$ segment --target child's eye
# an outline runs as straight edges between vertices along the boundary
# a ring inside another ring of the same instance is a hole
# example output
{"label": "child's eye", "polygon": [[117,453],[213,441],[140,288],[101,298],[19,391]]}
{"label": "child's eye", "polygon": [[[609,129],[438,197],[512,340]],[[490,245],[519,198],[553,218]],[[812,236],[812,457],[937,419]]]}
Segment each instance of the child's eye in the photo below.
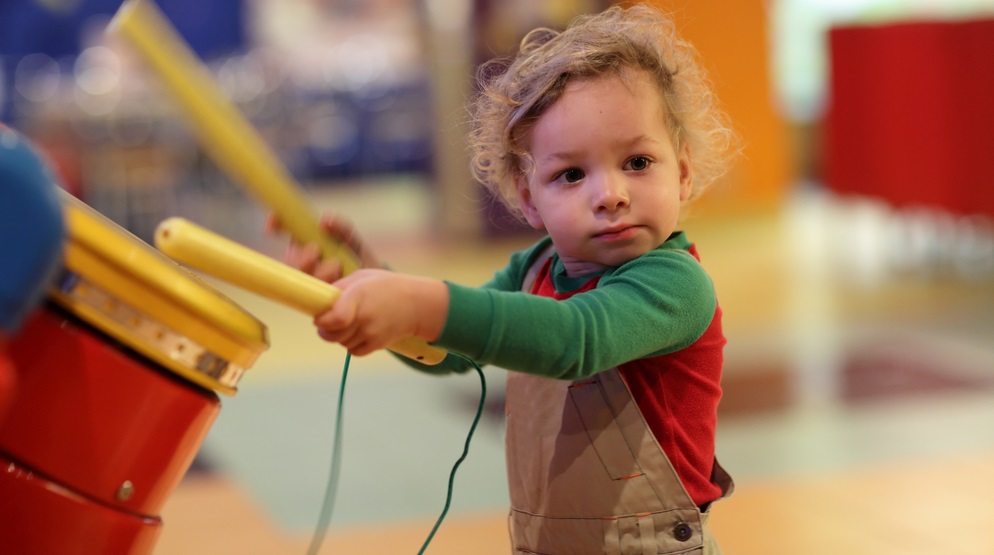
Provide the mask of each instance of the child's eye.
{"label": "child's eye", "polygon": [[637,156],[630,159],[625,165],[625,169],[635,171],[643,171],[649,168],[652,162],[648,157],[644,156]]}
{"label": "child's eye", "polygon": [[557,179],[561,179],[568,183],[574,183],[582,179],[585,175],[583,171],[577,168],[570,168],[560,173],[557,177]]}

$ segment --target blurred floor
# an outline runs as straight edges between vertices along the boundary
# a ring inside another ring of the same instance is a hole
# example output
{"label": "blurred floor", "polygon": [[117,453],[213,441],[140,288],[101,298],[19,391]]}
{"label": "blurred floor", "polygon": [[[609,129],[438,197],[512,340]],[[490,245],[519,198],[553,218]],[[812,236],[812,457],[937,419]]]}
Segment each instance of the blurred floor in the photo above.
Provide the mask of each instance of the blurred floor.
{"label": "blurred floor", "polygon": [[[903,240],[904,219],[873,204],[845,202],[809,190],[771,214],[730,217],[703,216],[687,226],[716,282],[729,341],[717,454],[738,482],[735,496],[714,508],[713,527],[726,554],[994,554],[994,533],[985,523],[994,508],[994,276],[984,257],[970,252],[955,258],[941,248]],[[269,325],[272,347],[242,381],[239,395],[227,399],[197,461],[167,505],[157,555],[305,553],[315,527],[327,480],[343,350],[318,340],[308,318],[221,284],[217,286]],[[476,374],[439,378],[413,373],[385,354],[353,360],[345,397],[342,470],[332,525],[320,553],[417,553],[443,507],[450,468],[460,454],[481,390]],[[430,201],[417,184],[403,183],[358,190],[312,191],[320,209],[333,208],[347,213],[396,269],[472,284],[484,282],[527,237],[511,236],[476,244],[431,236]],[[456,479],[451,509],[426,554],[507,554],[500,370],[487,370],[488,408]],[[278,257],[279,242],[260,238],[254,246]]]}

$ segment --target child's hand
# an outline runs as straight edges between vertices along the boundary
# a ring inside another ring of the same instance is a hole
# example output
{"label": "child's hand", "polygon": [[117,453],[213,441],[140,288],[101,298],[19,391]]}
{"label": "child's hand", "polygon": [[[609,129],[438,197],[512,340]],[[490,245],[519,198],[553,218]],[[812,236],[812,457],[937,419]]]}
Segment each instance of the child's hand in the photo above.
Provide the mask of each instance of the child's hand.
{"label": "child's hand", "polygon": [[382,270],[363,270],[357,271],[333,284],[343,291],[330,310],[317,316],[314,321],[322,338],[342,344],[354,355],[361,356],[385,347],[401,338],[416,337],[432,342],[439,338],[447,316],[449,300],[448,288],[443,281]]}
{"label": "child's hand", "polygon": [[[342,263],[337,260],[322,260],[320,248],[317,244],[311,243],[303,245],[291,239],[284,254],[284,263],[329,283],[342,278]],[[383,268],[383,263],[354,230],[353,226],[348,221],[325,213],[320,220],[321,231],[347,246],[358,256],[361,267],[368,268]],[[275,214],[269,212],[265,224],[266,233],[276,234],[283,231],[283,226]]]}

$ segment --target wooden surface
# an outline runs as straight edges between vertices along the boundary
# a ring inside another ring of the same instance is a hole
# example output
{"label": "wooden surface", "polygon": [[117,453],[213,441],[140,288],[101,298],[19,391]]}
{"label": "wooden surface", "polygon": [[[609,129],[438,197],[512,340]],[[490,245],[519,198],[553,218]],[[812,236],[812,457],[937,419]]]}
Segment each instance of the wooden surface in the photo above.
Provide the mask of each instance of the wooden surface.
{"label": "wooden surface", "polygon": [[[944,457],[814,476],[741,483],[733,497],[714,508],[712,527],[726,555],[913,555],[917,554],[988,555],[994,552],[994,531],[989,522],[994,512],[994,451],[968,456]],[[201,476],[185,480],[164,508],[165,527],[154,555],[265,555],[306,552],[311,537],[278,529],[262,510],[235,483],[220,477]],[[428,519],[409,522],[393,522],[342,529],[332,526],[320,553],[417,553],[435,521]],[[509,554],[505,515],[499,513],[451,516],[442,525],[426,552],[433,555]]]}

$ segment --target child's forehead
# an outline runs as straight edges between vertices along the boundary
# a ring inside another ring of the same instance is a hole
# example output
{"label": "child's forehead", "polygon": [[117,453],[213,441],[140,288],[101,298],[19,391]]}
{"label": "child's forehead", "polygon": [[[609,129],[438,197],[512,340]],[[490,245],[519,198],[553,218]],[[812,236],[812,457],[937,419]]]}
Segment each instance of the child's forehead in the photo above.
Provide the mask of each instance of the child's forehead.
{"label": "child's forehead", "polygon": [[528,125],[519,130],[519,144],[532,155],[552,149],[576,150],[575,144],[589,144],[599,141],[604,142],[603,147],[631,146],[643,139],[662,143],[675,141],[668,108],[663,93],[649,72],[642,70],[603,73],[593,76],[575,77],[564,84],[559,95]]}
{"label": "child's forehead", "polygon": [[597,107],[620,104],[632,107],[637,113],[639,119],[652,119],[658,115],[658,121],[669,125],[669,108],[661,86],[650,71],[640,68],[626,66],[592,74],[559,75],[557,80],[547,87],[543,96],[534,98],[532,114],[510,128],[515,142],[526,150],[531,150],[535,127],[549,119],[550,112],[556,114],[553,118],[577,119],[574,129],[584,129],[584,112]]}
{"label": "child's forehead", "polygon": [[666,119],[667,107],[663,93],[649,73],[643,70],[621,70],[590,76],[580,76],[569,79],[563,86],[561,92],[555,100],[551,102],[537,119],[540,120],[551,111],[563,109],[564,105],[572,105],[578,103],[604,107],[608,105],[619,104],[632,107],[641,111],[643,116],[648,117],[652,114],[657,114]]}
{"label": "child's forehead", "polygon": [[593,75],[579,75],[567,78],[563,93],[572,90],[580,90],[592,86],[607,84],[620,84],[632,94],[644,85],[653,86],[653,81],[648,71],[637,68],[624,67]]}
{"label": "child's forehead", "polygon": [[[529,131],[530,139],[546,145],[555,144],[588,143],[597,137],[631,143],[630,137],[653,137],[657,140],[668,139],[669,131],[664,104],[660,94],[652,89],[653,84],[642,81],[627,81],[617,77],[605,77],[592,80],[583,80],[567,86],[560,98],[539,116]],[[534,141],[530,146],[538,147]]]}

